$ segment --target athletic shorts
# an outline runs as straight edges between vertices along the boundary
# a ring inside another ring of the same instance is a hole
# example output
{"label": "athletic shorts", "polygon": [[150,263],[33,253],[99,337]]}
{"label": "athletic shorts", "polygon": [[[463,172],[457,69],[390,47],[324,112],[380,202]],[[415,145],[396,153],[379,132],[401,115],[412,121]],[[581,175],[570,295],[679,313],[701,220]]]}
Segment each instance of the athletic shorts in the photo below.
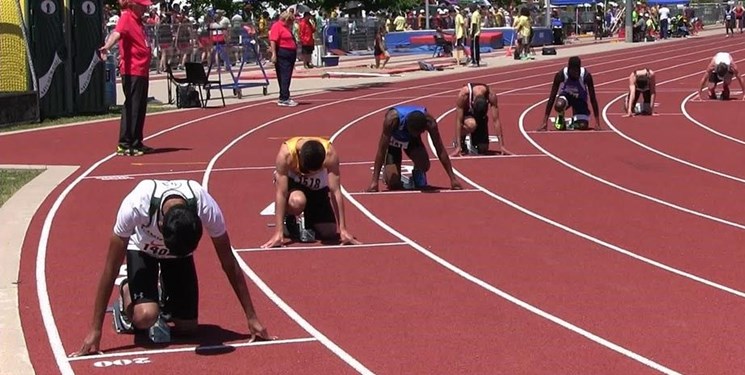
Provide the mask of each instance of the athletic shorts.
{"label": "athletic shorts", "polygon": [[713,72],[709,74],[708,82],[711,83],[715,84],[721,82],[728,85],[731,81],[732,80],[732,76],[731,75],[727,75],[724,79],[720,79],[716,73],[714,72]]}
{"label": "athletic shorts", "polygon": [[305,45],[301,46],[301,51],[303,54],[307,54],[309,55],[313,53],[315,48],[314,47],[313,45]]}
{"label": "athletic shorts", "polygon": [[462,38],[457,38],[455,44],[456,48],[463,48],[465,45],[466,44],[465,41],[466,38],[464,37],[460,37]]}
{"label": "athletic shorts", "polygon": [[161,286],[163,293],[163,311],[173,318],[184,320],[196,320],[198,316],[198,283],[194,261],[192,256],[172,259],[159,259],[152,257],[141,251],[128,250],[126,258],[127,262],[127,278],[130,296],[134,304],[149,302],[159,302],[158,277],[160,271]]}
{"label": "athletic shorts", "polygon": [[329,191],[328,187],[317,190],[313,190],[304,185],[298,183],[289,178],[288,192],[291,193],[295,191],[300,191],[305,195],[306,201],[306,205],[304,211],[304,217],[306,228],[311,229],[314,225],[324,223],[336,223],[336,217],[330,199]]}
{"label": "athletic shorts", "polygon": [[590,112],[587,100],[583,100],[576,97],[570,94],[568,94],[561,92],[563,93],[559,93],[558,97],[563,97],[567,101],[569,109],[570,107],[573,115],[582,115],[589,116]]}
{"label": "athletic shorts", "polygon": [[[638,101],[640,97],[643,99],[640,113],[645,114],[651,114],[651,91],[648,90],[644,91],[635,90],[633,99],[630,104],[634,108]],[[625,104],[625,110],[629,110],[628,109]]]}
{"label": "athletic shorts", "polygon": [[422,141],[421,136],[416,138],[412,138],[407,145],[406,149],[402,150],[402,147],[389,146],[385,161],[385,165],[395,164],[400,172],[402,162],[403,151],[404,152],[410,157],[410,152],[415,149],[420,148],[424,148],[424,145]]}
{"label": "athletic shorts", "polygon": [[[476,122],[476,128],[470,135],[471,140],[471,144],[475,146],[489,143],[488,117],[477,118],[471,113],[467,113],[464,118],[464,121],[469,118],[473,118]],[[483,152],[480,149],[479,152]]]}

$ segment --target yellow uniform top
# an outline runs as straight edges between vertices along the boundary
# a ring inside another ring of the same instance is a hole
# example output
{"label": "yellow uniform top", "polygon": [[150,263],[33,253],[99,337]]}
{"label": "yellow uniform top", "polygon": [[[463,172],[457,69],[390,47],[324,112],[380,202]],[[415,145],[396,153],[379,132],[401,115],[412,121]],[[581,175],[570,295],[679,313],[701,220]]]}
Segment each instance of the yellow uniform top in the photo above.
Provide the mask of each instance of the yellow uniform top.
{"label": "yellow uniform top", "polygon": [[[298,156],[298,152],[297,145],[300,140],[312,141],[316,141],[321,142],[326,153],[328,154],[331,143],[328,139],[319,137],[293,137],[285,141],[285,143],[290,151],[290,170],[296,174],[300,174],[300,157]],[[325,172],[325,168],[323,171]]]}

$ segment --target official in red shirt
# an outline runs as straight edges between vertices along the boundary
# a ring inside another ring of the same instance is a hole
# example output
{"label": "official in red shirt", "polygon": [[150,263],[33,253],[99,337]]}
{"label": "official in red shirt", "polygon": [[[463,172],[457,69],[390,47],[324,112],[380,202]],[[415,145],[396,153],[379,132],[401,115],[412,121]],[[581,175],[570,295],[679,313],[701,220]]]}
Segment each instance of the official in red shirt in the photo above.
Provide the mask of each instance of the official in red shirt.
{"label": "official in red shirt", "polygon": [[275,66],[275,70],[280,90],[278,106],[295,106],[299,104],[290,98],[290,86],[295,63],[297,59],[297,43],[293,34],[292,29],[294,21],[294,12],[284,11],[279,15],[279,20],[272,25],[269,34],[270,45],[272,53],[271,61]]}
{"label": "official in red shirt", "polygon": [[149,74],[152,55],[151,49],[146,36],[142,19],[148,7],[152,5],[151,0],[119,0],[122,7],[122,14],[115,28],[109,36],[103,47],[99,49],[102,60],[106,60],[109,50],[114,44],[118,42],[119,56],[119,71],[122,78],[122,83],[125,100],[121,118],[119,140],[117,150],[117,155],[139,156],[154,150],[143,144],[143,133],[147,104],[149,85]]}
{"label": "official in red shirt", "polygon": [[301,45],[302,60],[303,60],[305,68],[313,68],[311,61],[312,54],[314,50],[314,45],[315,43],[314,36],[316,28],[312,21],[310,12],[305,12],[303,17],[299,25],[299,34]]}

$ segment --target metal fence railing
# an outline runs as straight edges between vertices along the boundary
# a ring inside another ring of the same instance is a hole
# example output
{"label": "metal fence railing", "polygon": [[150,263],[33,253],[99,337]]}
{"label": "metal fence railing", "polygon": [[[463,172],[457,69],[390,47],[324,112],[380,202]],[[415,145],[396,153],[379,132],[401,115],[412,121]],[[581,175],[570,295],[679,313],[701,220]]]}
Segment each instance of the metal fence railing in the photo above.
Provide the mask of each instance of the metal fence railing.
{"label": "metal fence railing", "polygon": [[[153,49],[153,58],[152,69],[161,72],[164,66],[161,62],[165,58],[175,69],[185,61],[194,62],[206,62],[215,45],[208,27],[187,22],[180,24],[168,24],[146,25],[146,34]],[[385,23],[385,19],[372,18],[362,19],[337,18],[326,21],[326,25],[318,25],[316,35],[316,45],[323,43],[325,35],[323,28],[339,30],[335,37],[339,39],[340,49],[348,51],[373,50],[377,28]],[[235,23],[225,31],[225,46],[230,55],[231,63],[239,63],[243,55],[243,29],[248,30],[259,45],[261,59],[265,56],[269,45],[266,35],[255,35],[256,25],[250,21],[243,23]],[[583,10],[577,11],[573,9],[569,11],[561,11],[561,17],[568,30],[590,31],[594,12]],[[722,22],[724,11],[724,5],[716,3],[698,4],[692,6],[695,16],[701,20],[704,25],[714,25]],[[534,24],[543,25],[543,13],[537,12]],[[671,7],[673,16],[684,12],[681,8]],[[111,31],[114,27],[107,27],[107,31]],[[117,50],[112,53],[117,58]]]}

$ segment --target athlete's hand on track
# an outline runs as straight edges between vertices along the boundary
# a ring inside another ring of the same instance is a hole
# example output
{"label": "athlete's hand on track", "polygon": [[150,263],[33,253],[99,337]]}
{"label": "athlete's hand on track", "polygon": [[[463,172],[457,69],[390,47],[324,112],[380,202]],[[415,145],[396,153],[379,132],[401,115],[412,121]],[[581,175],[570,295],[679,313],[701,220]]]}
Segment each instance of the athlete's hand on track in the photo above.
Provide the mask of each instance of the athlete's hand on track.
{"label": "athlete's hand on track", "polygon": [[633,115],[634,114],[629,114],[627,113],[621,116],[625,118],[628,117],[632,117]]}
{"label": "athlete's hand on track", "polygon": [[451,189],[454,190],[462,190],[462,187],[460,183],[457,179],[455,179],[451,181]]}
{"label": "athlete's hand on track", "polygon": [[378,187],[378,182],[374,182],[370,184],[370,186],[365,190],[368,192],[378,192],[379,186]]}
{"label": "athlete's hand on track", "polygon": [[284,241],[283,234],[281,233],[276,233],[271,237],[272,238],[260,247],[263,248],[267,248],[278,247],[282,246]]}
{"label": "athlete's hand on track", "polygon": [[547,131],[547,123],[545,122],[536,129],[536,131],[540,132],[545,131]]}
{"label": "athlete's hand on track", "polygon": [[80,350],[76,352],[70,354],[69,357],[78,357],[93,354],[101,354],[100,349],[99,351],[101,336],[101,330],[94,330],[89,333],[85,339],[83,344]]}
{"label": "athlete's hand on track", "polygon": [[340,232],[340,243],[343,245],[347,244],[352,245],[361,245],[362,243],[352,236],[348,231],[345,230]]}
{"label": "athlete's hand on track", "polygon": [[253,342],[262,341],[270,341],[277,340],[278,337],[269,335],[265,327],[259,322],[258,318],[248,318],[248,324],[251,335],[249,343]]}
{"label": "athlete's hand on track", "polygon": [[456,146],[456,147],[452,153],[448,156],[452,157],[460,157],[462,152],[460,146]]}

